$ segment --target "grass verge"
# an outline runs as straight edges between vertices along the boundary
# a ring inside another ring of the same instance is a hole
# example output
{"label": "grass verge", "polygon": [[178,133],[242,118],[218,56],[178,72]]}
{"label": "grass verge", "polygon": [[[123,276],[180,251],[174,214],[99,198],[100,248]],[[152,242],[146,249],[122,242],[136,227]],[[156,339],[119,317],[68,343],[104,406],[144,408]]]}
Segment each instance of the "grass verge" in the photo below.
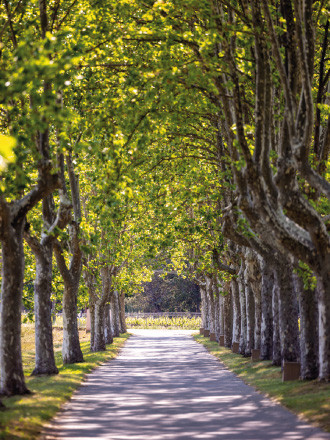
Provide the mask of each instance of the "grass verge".
{"label": "grass verge", "polygon": [[194,339],[198,342],[203,344],[211,354],[220,359],[225,365],[245,382],[264,394],[274,399],[305,420],[318,426],[324,430],[330,432],[330,384],[317,381],[298,381],[282,382],[280,368],[272,366],[270,361],[251,362],[251,358],[245,358],[240,355],[232,353],[230,349],[219,346],[216,342],[212,342],[200,335],[194,335]]}
{"label": "grass verge", "polygon": [[24,369],[28,388],[32,391],[32,395],[18,396],[3,399],[6,409],[0,412],[0,439],[13,440],[32,440],[37,438],[43,427],[58,411],[64,403],[68,400],[84,379],[85,375],[101,364],[115,357],[129,336],[128,332],[114,339],[114,343],[107,346],[107,351],[92,353],[89,349],[89,336],[81,331],[80,340],[85,362],[74,364],[63,365],[60,351],[61,339],[61,331],[54,329],[54,340],[56,363],[59,369],[59,374],[54,376],[44,376],[38,377],[28,376],[32,371],[34,363],[34,354],[31,341],[34,331],[28,326],[23,332],[22,342]]}

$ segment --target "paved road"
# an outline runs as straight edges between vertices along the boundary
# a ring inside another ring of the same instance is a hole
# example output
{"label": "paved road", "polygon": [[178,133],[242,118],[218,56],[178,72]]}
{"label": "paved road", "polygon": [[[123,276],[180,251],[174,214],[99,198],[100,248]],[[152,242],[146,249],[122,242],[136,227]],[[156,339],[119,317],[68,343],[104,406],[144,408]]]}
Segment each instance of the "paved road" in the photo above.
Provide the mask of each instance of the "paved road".
{"label": "paved road", "polygon": [[194,439],[221,440],[268,440],[299,439],[312,440],[330,439],[329,435],[300,421],[291,413],[257,393],[225,368],[220,362],[206,351],[204,347],[193,340],[187,331],[136,330],[117,358],[95,370],[66,406],[64,411],[55,421],[46,438],[66,440],[73,439],[144,440],[190,440]]}

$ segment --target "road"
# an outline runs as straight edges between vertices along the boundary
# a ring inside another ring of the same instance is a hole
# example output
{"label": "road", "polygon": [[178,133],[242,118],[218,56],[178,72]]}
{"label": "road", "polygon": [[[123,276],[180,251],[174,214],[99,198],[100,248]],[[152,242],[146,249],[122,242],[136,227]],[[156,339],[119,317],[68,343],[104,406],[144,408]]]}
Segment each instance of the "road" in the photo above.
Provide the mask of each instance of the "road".
{"label": "road", "polygon": [[195,342],[188,331],[152,330],[133,330],[134,334],[127,342],[117,358],[97,368],[88,378],[48,429],[44,438],[67,440],[77,439],[140,440],[270,440],[297,439],[313,440],[330,439],[330,435],[310,426],[282,407],[256,392],[228,370],[200,344]]}

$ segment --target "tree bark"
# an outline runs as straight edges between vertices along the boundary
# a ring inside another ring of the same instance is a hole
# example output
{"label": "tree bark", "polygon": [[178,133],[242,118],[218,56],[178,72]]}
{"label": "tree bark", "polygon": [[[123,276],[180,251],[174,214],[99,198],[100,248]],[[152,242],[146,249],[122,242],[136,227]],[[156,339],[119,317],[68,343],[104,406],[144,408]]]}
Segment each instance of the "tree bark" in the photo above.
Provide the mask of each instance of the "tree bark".
{"label": "tree bark", "polygon": [[275,281],[279,288],[279,326],[280,330],[281,352],[282,363],[287,361],[292,362],[297,362],[299,359],[299,347],[298,324],[298,306],[293,283],[291,266],[288,263],[286,264],[277,265],[275,271]]}
{"label": "tree bark", "polygon": [[52,318],[51,314],[52,308],[51,296],[52,292],[52,268],[53,246],[50,240],[42,246],[40,253],[35,253],[36,259],[36,276],[34,284],[34,300],[35,322],[35,347],[36,351],[35,358],[35,367],[31,375],[54,374],[58,374],[58,369],[56,366],[53,345],[52,322]]}
{"label": "tree bark", "polygon": [[121,332],[124,333],[128,332],[127,331],[126,323],[125,310],[125,293],[121,292],[119,297],[120,313]]}
{"label": "tree bark", "polygon": [[24,274],[23,232],[25,221],[21,220],[13,226],[9,220],[2,238],[2,284],[1,288],[0,323],[0,353],[1,393],[8,396],[18,394],[23,394],[28,393],[23,372],[21,352],[21,319],[22,297]]}
{"label": "tree bark", "polygon": [[106,351],[105,326],[105,306],[101,301],[97,301],[94,306],[94,332],[93,345],[91,345],[91,351],[95,352],[100,351]]}
{"label": "tree bark", "polygon": [[119,310],[118,297],[118,293],[116,290],[112,293],[110,302],[111,312],[111,320],[113,335],[115,337],[119,337],[120,335],[119,320]]}
{"label": "tree bark", "polygon": [[295,289],[299,304],[300,326],[300,349],[301,371],[301,379],[314,379],[318,377],[319,370],[318,359],[319,346],[318,339],[318,315],[317,294],[316,289],[309,288],[305,289],[304,284],[300,276],[294,273],[293,276]]}
{"label": "tree bark", "polygon": [[254,301],[253,292],[249,284],[246,283],[245,288],[246,310],[246,344],[245,353],[244,353],[247,357],[251,356],[251,351],[254,346],[254,328],[255,308]]}
{"label": "tree bark", "polygon": [[[322,278],[318,278],[318,287],[317,285],[319,296],[318,306],[319,320],[319,379],[330,382],[330,312],[330,273],[324,273]],[[325,264],[325,269],[327,267]]]}
{"label": "tree bark", "polygon": [[206,329],[207,323],[207,310],[206,299],[206,295],[205,288],[202,286],[200,286],[201,302],[201,309],[202,327],[204,329]]}
{"label": "tree bark", "polygon": [[265,259],[261,259],[261,273],[262,275],[261,284],[261,335],[260,358],[263,360],[271,360],[273,353],[273,321],[272,302],[274,279],[273,269],[268,263]]}
{"label": "tree bark", "polygon": [[62,355],[64,364],[70,364],[84,361],[80,345],[77,318],[77,299],[79,284],[79,279],[77,280],[72,280],[64,282],[63,303],[63,334]]}
{"label": "tree bark", "polygon": [[232,312],[232,300],[231,293],[230,291],[225,293],[225,295],[223,299],[223,304],[224,314],[223,312],[224,320],[224,342],[226,347],[230,348],[232,345],[232,327],[233,329],[232,317],[233,313]]}
{"label": "tree bark", "polygon": [[209,309],[209,326],[210,334],[215,332],[215,311],[214,296],[212,286],[212,281],[211,277],[205,276],[206,282],[206,291],[208,299]]}
{"label": "tree bark", "polygon": [[106,304],[105,309],[105,336],[106,344],[112,344],[113,342],[113,334],[111,322],[110,317],[110,305],[108,304]]}
{"label": "tree bark", "polygon": [[245,286],[245,282],[244,275],[245,265],[243,259],[242,260],[240,270],[238,276],[239,293],[240,303],[241,326],[240,338],[239,345],[239,353],[244,355],[246,350],[247,329],[246,314],[246,309]]}
{"label": "tree bark", "polygon": [[231,284],[232,299],[233,307],[233,342],[239,342],[240,340],[240,330],[241,322],[240,307],[239,288],[238,283],[236,279],[232,279]]}
{"label": "tree bark", "polygon": [[274,281],[272,293],[272,302],[273,328],[273,332],[272,355],[272,364],[276,366],[281,366],[281,343],[280,339],[279,310],[279,287],[277,284],[275,276]]}

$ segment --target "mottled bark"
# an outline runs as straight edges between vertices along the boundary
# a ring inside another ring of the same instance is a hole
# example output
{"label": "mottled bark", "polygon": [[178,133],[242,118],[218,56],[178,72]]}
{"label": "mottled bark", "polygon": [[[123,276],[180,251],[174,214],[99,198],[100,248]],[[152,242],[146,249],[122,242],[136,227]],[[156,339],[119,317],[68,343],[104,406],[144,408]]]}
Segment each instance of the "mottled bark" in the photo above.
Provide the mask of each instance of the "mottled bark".
{"label": "mottled bark", "polygon": [[232,301],[233,307],[233,342],[239,342],[240,340],[240,332],[241,320],[240,309],[239,292],[239,288],[238,283],[236,279],[233,279],[231,282]]}
{"label": "mottled bark", "polygon": [[221,294],[220,292],[218,300],[219,304],[219,323],[220,335],[224,335],[224,304],[223,306],[224,300],[222,292]]}
{"label": "mottled bark", "polygon": [[121,292],[120,296],[119,297],[120,315],[120,321],[121,329],[121,333],[126,333],[127,331],[126,323],[125,310],[125,293]]}
{"label": "mottled bark", "polygon": [[219,342],[220,330],[220,309],[219,296],[219,292],[217,292],[215,298],[214,304],[215,308],[215,333],[217,342]]}
{"label": "mottled bark", "polygon": [[250,286],[251,285],[246,285],[245,288],[246,310],[246,339],[245,356],[251,356],[251,351],[254,346],[254,329],[255,309],[253,291]]}
{"label": "mottled bark", "polygon": [[277,366],[281,366],[281,345],[280,336],[279,313],[279,287],[274,276],[274,280],[272,292],[272,304],[273,326],[272,324],[273,330],[272,355],[272,364]]}
{"label": "mottled bark", "polygon": [[299,303],[300,327],[300,351],[301,373],[301,379],[314,379],[318,377],[319,370],[318,359],[319,350],[318,335],[318,316],[317,293],[315,288],[304,288],[304,284],[300,276],[296,274],[293,274],[294,284]]}
{"label": "mottled bark", "polygon": [[101,301],[97,301],[94,305],[94,331],[93,344],[91,344],[91,351],[95,352],[100,351],[106,351],[105,328],[105,305]]}
{"label": "mottled bark", "polygon": [[[324,273],[322,279],[320,277],[317,285],[319,297],[318,305],[319,319],[319,377],[321,380],[330,381],[330,275],[328,271],[328,273]],[[324,269],[327,269],[326,263]]]}
{"label": "mottled bark", "polygon": [[[247,273],[247,277],[248,283],[253,293],[253,301],[254,317],[252,318],[253,322],[253,334],[251,338],[251,348],[260,349],[261,343],[261,270],[258,255],[251,251],[246,254]],[[249,311],[252,313],[252,310]]]}
{"label": "mottled bark", "polygon": [[239,295],[240,303],[241,326],[240,338],[239,345],[239,353],[243,355],[245,354],[246,348],[247,333],[246,310],[245,285],[244,273],[245,267],[243,259],[241,265],[238,276]]}
{"label": "mottled bark", "polygon": [[263,360],[270,360],[273,355],[273,322],[272,301],[274,280],[273,269],[268,263],[265,259],[261,259],[261,274],[262,276],[261,283],[261,333],[260,358]]}
{"label": "mottled bark", "polygon": [[90,321],[90,328],[91,326],[90,335],[90,348],[92,349],[93,345],[94,347],[95,331],[95,306],[94,302],[90,300],[89,303]]}
{"label": "mottled bark", "polygon": [[23,229],[25,222],[22,220],[15,225],[8,224],[2,239],[2,278],[1,293],[0,316],[0,352],[1,394],[7,395],[24,394],[28,392],[25,382],[22,365],[21,348],[21,318],[22,296],[24,273]]}
{"label": "mottled bark", "polygon": [[298,324],[298,306],[292,279],[292,269],[289,263],[285,264],[277,265],[274,273],[275,275],[275,281],[279,288],[279,326],[280,330],[281,352],[282,363],[287,361],[292,362],[297,362],[299,359],[299,347]]}
{"label": "mottled bark", "polygon": [[114,337],[118,337],[120,335],[119,320],[119,310],[118,293],[117,291],[113,291],[110,302],[111,312],[111,320],[113,335]]}
{"label": "mottled bark", "polygon": [[105,309],[105,336],[106,344],[112,344],[113,342],[113,334],[110,316],[110,304],[106,304]]}
{"label": "mottled bark", "polygon": [[57,374],[58,370],[56,366],[53,345],[52,322],[51,310],[52,311],[51,295],[52,293],[52,265],[53,249],[52,242],[50,241],[43,245],[40,253],[36,254],[36,276],[34,284],[34,300],[35,322],[35,367],[31,375],[52,374]]}
{"label": "mottled bark", "polygon": [[201,311],[202,327],[203,329],[207,328],[207,312],[206,295],[205,288],[202,286],[200,286],[201,302]]}
{"label": "mottled bark", "polygon": [[63,303],[63,333],[62,356],[64,364],[70,364],[84,361],[80,345],[77,318],[77,298],[79,286],[79,280],[71,280],[71,282],[64,282]]}
{"label": "mottled bark", "polygon": [[233,316],[232,309],[232,298],[231,293],[230,291],[225,293],[225,295],[223,299],[223,303],[224,329],[224,342],[226,347],[230,348],[232,345],[232,330],[233,326],[232,317]]}
{"label": "mottled bark", "polygon": [[212,281],[211,277],[205,276],[206,282],[206,291],[208,299],[209,309],[209,326],[210,334],[215,332],[215,302],[213,290]]}

